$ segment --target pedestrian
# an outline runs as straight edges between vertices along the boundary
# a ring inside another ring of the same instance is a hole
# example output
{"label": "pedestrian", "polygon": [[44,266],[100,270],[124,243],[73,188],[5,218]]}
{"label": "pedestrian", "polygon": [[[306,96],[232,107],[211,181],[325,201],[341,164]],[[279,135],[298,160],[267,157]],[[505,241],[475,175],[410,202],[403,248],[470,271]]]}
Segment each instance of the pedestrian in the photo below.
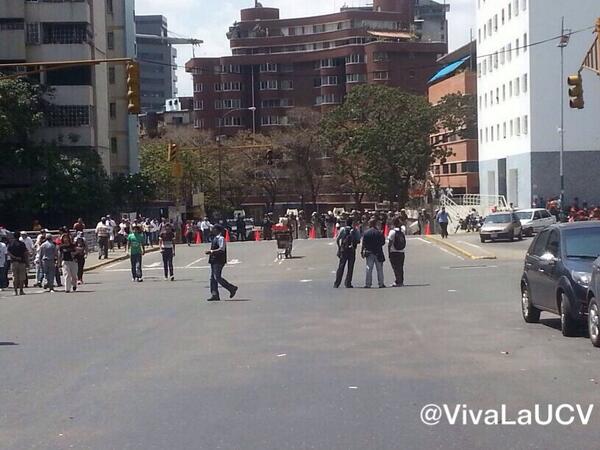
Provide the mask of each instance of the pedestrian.
{"label": "pedestrian", "polygon": [[438,212],[436,216],[436,220],[440,226],[441,230],[441,235],[442,239],[444,239],[448,238],[448,227],[450,219],[449,214],[446,212],[445,207],[442,207],[440,211]]}
{"label": "pedestrian", "polygon": [[219,284],[230,292],[230,298],[233,298],[238,290],[238,288],[230,283],[222,277],[222,271],[227,262],[227,251],[226,242],[224,236],[224,228],[220,225],[216,224],[213,229],[215,234],[211,244],[211,249],[206,252],[209,257],[209,263],[211,267],[210,284],[211,296],[207,301],[219,301],[220,297],[218,287]]}
{"label": "pedestrian", "polygon": [[119,250],[121,249],[121,246],[125,246],[126,242],[126,239],[129,234],[130,231],[129,220],[125,217],[124,216],[119,224],[119,229],[117,237],[116,236],[117,241],[117,245]]}
{"label": "pedestrian", "polygon": [[236,235],[237,241],[245,241],[246,239],[246,226],[245,221],[241,214],[237,214],[236,225]]}
{"label": "pedestrian", "polygon": [[336,240],[338,250],[337,255],[339,259],[339,263],[334,284],[334,288],[338,288],[341,284],[346,265],[347,265],[347,269],[345,281],[345,288],[353,288],[352,281],[354,268],[356,257],[356,250],[361,239],[360,232],[353,227],[353,218],[348,218],[346,222],[346,226],[340,230]]}
{"label": "pedestrian", "polygon": [[212,226],[211,222],[209,221],[208,217],[204,217],[201,223],[200,224],[200,229],[202,241],[204,243],[209,243],[210,241],[210,234]]}
{"label": "pedestrian", "polygon": [[145,237],[142,232],[142,228],[139,224],[133,227],[133,231],[129,235],[127,239],[126,248],[130,256],[132,276],[132,281],[143,282],[142,263],[142,257],[145,253]]}
{"label": "pedestrian", "polygon": [[187,220],[186,224],[185,235],[185,239],[188,247],[195,242],[194,241],[194,225],[192,220]]}
{"label": "pedestrian", "polygon": [[[27,274],[29,271],[29,269],[34,261],[35,252],[34,245],[35,247],[33,240],[29,236],[26,231],[21,231],[19,239],[24,243],[27,249],[26,268]],[[25,287],[28,287],[28,276],[25,276]]]}
{"label": "pedestrian", "polygon": [[8,263],[7,259],[8,251],[6,243],[4,241],[5,237],[0,240],[0,292],[4,290],[4,289],[8,287],[8,282],[7,273],[5,268]]}
{"label": "pedestrian", "polygon": [[102,217],[98,223],[96,227],[96,233],[98,242],[99,250],[98,259],[100,260],[103,256],[106,260],[108,258],[109,238],[109,228],[106,224],[106,217]]}
{"label": "pedestrian", "polygon": [[365,288],[371,288],[372,284],[372,278],[373,268],[375,267],[377,272],[378,284],[380,288],[385,288],[383,266],[385,259],[383,248],[386,242],[385,238],[382,232],[377,229],[377,219],[371,218],[368,223],[369,228],[364,232],[361,252],[361,256],[366,259],[366,275]]}
{"label": "pedestrian", "polygon": [[46,281],[44,288],[50,292],[54,292],[54,285],[56,265],[58,256],[58,250],[51,234],[47,233],[45,237],[45,242],[41,244],[39,252],[40,258],[42,265],[43,277]]}
{"label": "pedestrian", "polygon": [[272,238],[272,231],[273,223],[269,215],[265,215],[262,225],[263,231],[263,239],[266,240],[271,240]]}
{"label": "pedestrian", "polygon": [[86,240],[82,231],[78,231],[74,242],[75,248],[74,255],[74,259],[77,265],[77,284],[79,285],[83,284],[83,278],[85,262],[86,258],[88,254],[88,248]]}
{"label": "pedestrian", "polygon": [[36,239],[34,246],[35,257],[34,258],[34,262],[36,269],[36,282],[35,286],[42,287],[44,278],[43,265],[42,261],[40,257],[40,249],[42,245],[46,242],[47,230],[42,229]]}
{"label": "pedestrian", "polygon": [[114,245],[115,237],[117,229],[117,225],[110,215],[106,215],[106,226],[108,227],[109,231],[109,248],[113,253],[114,251]]}
{"label": "pedestrian", "polygon": [[399,217],[393,220],[393,227],[388,236],[388,252],[391,265],[395,275],[395,280],[394,287],[400,287],[404,285],[404,271],[405,255],[406,241],[405,232],[406,228],[402,224],[402,219]]}
{"label": "pedestrian", "polygon": [[170,223],[163,228],[163,229],[159,236],[159,245],[163,261],[164,275],[165,281],[170,277],[171,282],[175,280],[173,266],[173,260],[175,256],[175,234]]}
{"label": "pedestrian", "polygon": [[25,279],[27,276],[27,268],[28,252],[25,243],[20,240],[21,233],[15,231],[14,235],[14,239],[8,246],[7,250],[11,260],[11,265],[15,295],[25,295],[24,289],[25,285]]}
{"label": "pedestrian", "polygon": [[74,258],[75,248],[72,238],[67,228],[63,227],[60,239],[59,252],[61,264],[63,272],[63,281],[65,288],[65,293],[75,292],[77,289],[77,263]]}
{"label": "pedestrian", "polygon": [[84,223],[82,218],[78,218],[77,222],[74,223],[72,229],[76,231],[74,232],[83,232],[85,229],[85,223]]}

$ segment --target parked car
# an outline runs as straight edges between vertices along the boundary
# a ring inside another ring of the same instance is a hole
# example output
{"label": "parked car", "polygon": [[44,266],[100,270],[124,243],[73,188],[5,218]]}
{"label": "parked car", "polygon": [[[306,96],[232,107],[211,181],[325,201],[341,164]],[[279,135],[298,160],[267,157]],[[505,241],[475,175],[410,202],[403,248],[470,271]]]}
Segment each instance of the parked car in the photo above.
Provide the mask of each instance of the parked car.
{"label": "parked car", "polygon": [[521,224],[517,215],[513,212],[501,212],[497,213],[492,213],[486,217],[480,231],[480,239],[483,244],[488,240],[494,241],[498,239],[507,239],[512,241],[516,238],[522,240],[523,236],[523,232]]}
{"label": "parked car", "polygon": [[587,295],[588,307],[588,328],[590,340],[595,347],[600,347],[600,258],[597,258],[592,265],[592,271],[590,284]]}
{"label": "parked car", "polygon": [[523,234],[527,236],[533,236],[534,233],[538,233],[543,230],[556,223],[556,217],[554,216],[547,210],[542,208],[533,208],[531,209],[525,209],[516,211],[516,214],[522,224],[523,230]]}
{"label": "parked car", "polygon": [[521,280],[521,292],[522,314],[525,321],[529,323],[538,322],[541,311],[546,311],[559,315],[561,319],[561,331],[564,336],[576,336],[584,324],[588,311],[588,288],[590,284],[593,263],[600,254],[600,222],[578,222],[567,224],[556,224],[539,233],[533,241],[526,255],[524,270]]}

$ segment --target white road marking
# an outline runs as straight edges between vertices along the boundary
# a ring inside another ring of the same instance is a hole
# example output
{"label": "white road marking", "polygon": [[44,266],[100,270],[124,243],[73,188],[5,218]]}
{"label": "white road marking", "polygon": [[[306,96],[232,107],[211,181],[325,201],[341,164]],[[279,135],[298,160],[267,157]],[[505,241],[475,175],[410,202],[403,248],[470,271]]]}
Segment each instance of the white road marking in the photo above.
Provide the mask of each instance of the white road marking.
{"label": "white road marking", "polygon": [[228,262],[229,265],[233,265],[242,264],[240,263],[242,262],[237,259],[233,259],[229,261]]}
{"label": "white road marking", "polygon": [[185,266],[187,268],[191,268],[195,264],[200,262],[206,259],[206,257],[203,257],[196,260]]}
{"label": "white road marking", "polygon": [[277,357],[284,357],[288,355],[284,353],[282,354],[277,355]]}
{"label": "white road marking", "polygon": [[308,279],[304,279],[299,281],[302,283],[309,283],[313,281],[314,280]]}
{"label": "white road marking", "polygon": [[482,250],[484,249],[481,246],[464,241],[460,240],[462,241],[458,241],[456,242],[460,243]]}
{"label": "white road marking", "polygon": [[413,239],[420,241],[429,245],[431,245],[431,242],[430,242],[425,239],[418,237]]}
{"label": "white road marking", "polygon": [[456,293],[457,291],[458,290],[454,290],[452,289],[447,291],[450,293]]}
{"label": "white road marking", "polygon": [[144,265],[143,268],[155,268],[160,266],[163,264],[160,262],[155,262],[149,265]]}
{"label": "white road marking", "polygon": [[359,388],[356,386],[349,386],[348,389],[356,390]]}

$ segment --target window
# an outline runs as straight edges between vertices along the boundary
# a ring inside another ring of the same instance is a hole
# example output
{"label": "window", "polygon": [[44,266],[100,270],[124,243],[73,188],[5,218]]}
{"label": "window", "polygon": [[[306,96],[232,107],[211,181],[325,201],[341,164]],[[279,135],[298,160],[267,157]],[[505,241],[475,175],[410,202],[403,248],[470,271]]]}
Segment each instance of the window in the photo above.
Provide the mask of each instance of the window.
{"label": "window", "polygon": [[484,38],[485,39],[487,35],[487,24],[484,24],[483,32]]}
{"label": "window", "polygon": [[205,127],[204,124],[204,119],[195,118],[194,121],[194,128],[196,128],[200,129]]}
{"label": "window", "polygon": [[114,13],[113,4],[113,0],[106,0],[106,10],[108,14],[112,14]]}
{"label": "window", "polygon": [[280,64],[279,67],[279,71],[283,73],[290,73],[294,71],[293,66],[293,64]]}
{"label": "window", "polygon": [[46,83],[51,86],[92,86],[92,70],[91,66],[77,66],[58,70],[48,71],[46,77]]}
{"label": "window", "polygon": [[494,57],[494,68],[497,69],[498,67],[499,58],[498,56],[498,52],[495,52],[493,59]]}
{"label": "window", "polygon": [[522,78],[522,90],[525,94],[528,90],[528,74],[524,74]]}
{"label": "window", "polygon": [[86,23],[43,23],[42,26],[43,44],[79,44],[88,42],[90,36],[89,35]]}
{"label": "window", "polygon": [[28,23],[27,28],[26,43],[29,45],[39,44],[40,42],[40,24],[38,23]]}
{"label": "window", "polygon": [[[341,65],[341,60],[333,58],[329,58],[327,59],[323,59],[317,62],[315,66],[315,68],[329,68],[336,67]],[[348,57],[345,58],[348,59]]]}
{"label": "window", "polygon": [[327,95],[318,96],[315,101],[315,104],[318,106],[324,104],[335,104],[339,103],[339,102],[335,94],[325,94]]}
{"label": "window", "polygon": [[487,109],[488,101],[488,96],[486,92],[484,95],[484,105]]}
{"label": "window", "polygon": [[507,85],[503,84],[502,89],[502,101],[505,101],[506,99],[506,86]]}
{"label": "window", "polygon": [[115,84],[115,67],[109,67],[108,72],[108,80],[111,85]]}
{"label": "window", "polygon": [[241,126],[241,117],[235,117],[227,116],[229,117],[219,118],[217,120],[217,127],[234,127]]}
{"label": "window", "polygon": [[522,0],[522,7],[523,11],[527,10],[527,0]]}
{"label": "window", "polygon": [[347,74],[346,77],[346,82],[349,83],[367,82],[366,76],[366,74]]}
{"label": "window", "polygon": [[51,127],[75,127],[88,126],[90,123],[90,106],[86,105],[51,105],[48,109],[45,119],[46,119],[46,126]]}
{"label": "window", "polygon": [[321,77],[320,84],[322,86],[331,86],[338,85],[339,81],[337,76],[323,76],[325,77]]}
{"label": "window", "polygon": [[481,29],[478,29],[478,43],[481,43]]}
{"label": "window", "polygon": [[375,52],[373,58],[375,63],[376,62],[384,62],[389,61],[389,56],[387,52]]}
{"label": "window", "polygon": [[508,6],[508,19],[509,21],[512,17],[512,3],[509,3]]}
{"label": "window", "polygon": [[528,115],[524,115],[526,116],[523,116],[523,134],[526,135],[528,134]]}
{"label": "window", "polygon": [[116,103],[110,103],[109,106],[109,114],[111,119],[116,119],[117,115],[117,112]]}
{"label": "window", "polygon": [[515,96],[519,96],[520,94],[520,79],[518,78],[515,79],[514,88],[515,92]]}
{"label": "window", "polygon": [[107,49],[110,50],[114,50],[114,32],[108,32],[107,35]]}
{"label": "window", "polygon": [[512,45],[510,42],[507,46],[507,60],[509,63],[512,59]]}
{"label": "window", "polygon": [[194,100],[194,110],[203,110],[203,101],[201,100]]}
{"label": "window", "polygon": [[486,75],[487,71],[487,60],[484,59],[482,63],[483,73],[483,75]]}
{"label": "window", "polygon": [[241,70],[240,65],[228,64],[230,65],[225,65],[215,66],[214,69],[215,74],[228,73],[241,73]]}
{"label": "window", "polygon": [[519,117],[515,119],[515,134],[518,136],[522,135],[521,134],[521,121],[520,117]]}
{"label": "window", "polygon": [[490,91],[490,105],[493,105],[494,103],[493,91]]}
{"label": "window", "polygon": [[514,13],[515,17],[519,15],[519,0],[515,0],[515,2]]}
{"label": "window", "polygon": [[0,19],[0,31],[23,30],[24,30],[24,19],[1,18]]}
{"label": "window", "polygon": [[280,89],[283,90],[292,90],[294,89],[292,80],[281,80],[280,85]]}
{"label": "window", "polygon": [[278,65],[273,63],[266,63],[260,65],[260,72],[277,72],[278,70]]}
{"label": "window", "polygon": [[513,82],[511,81],[509,81],[509,97],[511,97],[512,99],[513,93]]}
{"label": "window", "polygon": [[225,99],[221,100],[216,100],[215,103],[215,109],[240,109],[241,107],[241,100],[239,99]]}
{"label": "window", "polygon": [[502,47],[500,51],[500,62],[503,66],[505,63],[506,56],[505,51],[505,47]]}
{"label": "window", "polygon": [[506,139],[507,137],[507,125],[505,121],[503,124],[503,139]]}
{"label": "window", "polygon": [[458,172],[457,167],[457,163],[451,163],[450,166],[450,173],[452,174],[456,174]]}
{"label": "window", "polygon": [[285,116],[262,116],[261,119],[261,125],[264,126],[283,125],[287,125],[288,123],[288,118]]}
{"label": "window", "polygon": [[529,252],[531,256],[536,256],[541,257],[545,252],[546,245],[550,231],[548,230],[543,230],[538,236],[534,242]]}
{"label": "window", "polygon": [[498,30],[498,15],[496,14],[493,19],[494,32],[497,32]]}
{"label": "window", "polygon": [[449,172],[449,166],[448,164],[444,164],[443,166],[442,164],[442,173],[444,174],[448,174]]}
{"label": "window", "polygon": [[501,24],[504,25],[505,23],[505,12],[504,7],[501,12]]}
{"label": "window", "polygon": [[112,154],[117,154],[118,152],[118,141],[116,137],[111,137],[110,140],[110,150]]}
{"label": "window", "polygon": [[201,83],[194,83],[194,92],[203,92],[203,84]]}
{"label": "window", "polygon": [[524,33],[523,38],[523,52],[525,52],[527,51],[528,43],[528,34],[526,33]]}
{"label": "window", "polygon": [[510,129],[510,136],[512,137],[514,134],[514,125],[512,120],[509,121]]}
{"label": "window", "polygon": [[277,90],[278,86],[277,80],[268,80],[264,81],[261,81],[259,85],[259,89],[262,90]]}
{"label": "window", "polygon": [[388,80],[389,78],[389,72],[385,71],[377,71],[375,72],[374,73],[374,80]]}
{"label": "window", "polygon": [[492,143],[494,140],[494,128],[492,125],[490,128],[490,139]]}
{"label": "window", "polygon": [[519,56],[520,48],[520,42],[518,38],[516,40],[515,46],[516,56]]}
{"label": "window", "polygon": [[346,64],[354,64],[363,63],[365,62],[365,58],[363,54],[353,54],[346,56],[345,60]]}
{"label": "window", "polygon": [[489,137],[488,135],[489,131],[487,127],[485,129],[485,141],[487,142],[489,141]]}
{"label": "window", "polygon": [[492,34],[492,19],[489,19],[488,22],[487,26],[488,30],[488,36],[491,36]]}

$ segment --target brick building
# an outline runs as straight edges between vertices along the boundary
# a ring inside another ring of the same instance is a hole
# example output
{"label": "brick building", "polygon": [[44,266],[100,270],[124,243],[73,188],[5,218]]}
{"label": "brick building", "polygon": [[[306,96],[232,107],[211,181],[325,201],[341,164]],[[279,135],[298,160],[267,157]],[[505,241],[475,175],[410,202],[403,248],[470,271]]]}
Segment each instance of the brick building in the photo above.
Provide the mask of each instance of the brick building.
{"label": "brick building", "polygon": [[437,70],[437,59],[448,51],[445,39],[438,42],[421,41],[415,33],[415,0],[375,0],[372,7],[351,8],[345,7],[336,13],[304,18],[280,19],[279,9],[263,7],[257,2],[255,7],[241,10],[241,20],[230,27],[228,34],[232,55],[218,58],[195,58],[186,63],[186,70],[194,75],[194,127],[232,136],[241,129],[254,127],[262,132],[287,123],[286,111],[294,107],[312,107],[322,112],[342,102],[345,95],[352,87],[360,83],[378,83],[400,87],[410,92],[425,95],[427,91],[427,81]]}
{"label": "brick building", "polygon": [[[479,166],[478,143],[477,139],[463,139],[459,136],[440,133],[432,136],[433,144],[449,148],[455,153],[444,161],[437,161],[432,168],[435,180],[443,188],[452,187],[454,194],[479,194]],[[431,103],[436,104],[446,95],[455,93],[470,94],[476,99],[477,95],[476,44],[468,44],[445,56],[437,62],[445,66],[429,80],[428,96]]]}

